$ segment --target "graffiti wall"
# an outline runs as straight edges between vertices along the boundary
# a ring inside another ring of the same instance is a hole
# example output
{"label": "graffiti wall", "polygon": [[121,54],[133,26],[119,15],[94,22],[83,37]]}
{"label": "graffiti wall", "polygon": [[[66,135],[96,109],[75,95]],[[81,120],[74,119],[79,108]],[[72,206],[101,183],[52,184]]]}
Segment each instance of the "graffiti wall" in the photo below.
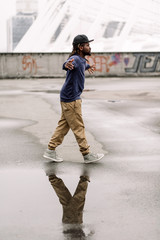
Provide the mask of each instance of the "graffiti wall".
{"label": "graffiti wall", "polygon": [[96,75],[101,76],[105,75],[116,76],[145,76],[149,75],[154,76],[160,76],[160,53],[114,53],[112,54],[94,54],[88,58],[90,64],[95,64],[96,70]]}
{"label": "graffiti wall", "polygon": [[[95,76],[108,77],[108,76],[121,77],[121,76],[125,77],[130,76],[134,77],[145,76],[160,76],[160,53],[155,53],[144,53],[94,53],[90,56],[86,57],[90,65],[95,65]],[[62,64],[66,61],[68,57],[68,53],[26,53],[22,54],[14,53],[4,53],[0,55],[0,78],[24,78],[57,77],[65,77],[66,72],[62,70]],[[90,74],[86,72],[87,77]]]}

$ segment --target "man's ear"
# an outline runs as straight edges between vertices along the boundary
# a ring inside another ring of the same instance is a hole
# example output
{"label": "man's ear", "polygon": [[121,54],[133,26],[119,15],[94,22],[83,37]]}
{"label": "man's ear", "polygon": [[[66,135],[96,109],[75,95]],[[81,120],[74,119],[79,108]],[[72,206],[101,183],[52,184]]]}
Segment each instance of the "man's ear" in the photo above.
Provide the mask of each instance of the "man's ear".
{"label": "man's ear", "polygon": [[78,44],[78,47],[81,52],[83,50],[83,46],[80,44]]}

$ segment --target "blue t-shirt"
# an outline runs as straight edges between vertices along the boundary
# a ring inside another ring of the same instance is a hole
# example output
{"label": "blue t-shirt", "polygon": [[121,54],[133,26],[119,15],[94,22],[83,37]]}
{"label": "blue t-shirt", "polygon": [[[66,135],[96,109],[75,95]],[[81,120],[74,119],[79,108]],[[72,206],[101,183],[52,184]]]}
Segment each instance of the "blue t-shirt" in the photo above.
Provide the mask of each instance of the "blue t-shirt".
{"label": "blue t-shirt", "polygon": [[[80,97],[80,96],[84,88],[85,76],[85,70],[89,69],[90,67],[90,65],[86,63],[86,59],[83,58],[78,55],[72,55],[63,65],[63,69],[67,71],[66,78],[65,82],[61,90],[60,94],[60,98],[62,102],[71,102],[81,98]],[[74,65],[74,69],[70,70],[65,68],[65,63],[70,60],[73,59],[75,60],[71,63]]]}

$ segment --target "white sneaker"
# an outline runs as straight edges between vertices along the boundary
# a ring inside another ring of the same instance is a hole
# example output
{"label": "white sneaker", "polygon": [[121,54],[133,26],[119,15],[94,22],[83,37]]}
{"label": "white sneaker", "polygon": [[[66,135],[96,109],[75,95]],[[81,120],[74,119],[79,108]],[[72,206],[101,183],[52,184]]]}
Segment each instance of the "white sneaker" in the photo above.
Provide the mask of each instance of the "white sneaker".
{"label": "white sneaker", "polygon": [[89,163],[98,161],[104,157],[104,154],[98,154],[88,153],[87,155],[83,156],[84,158],[84,163]]}
{"label": "white sneaker", "polygon": [[46,149],[46,150],[43,155],[43,157],[51,160],[55,162],[61,162],[64,160],[62,158],[58,157],[58,156],[55,150]]}

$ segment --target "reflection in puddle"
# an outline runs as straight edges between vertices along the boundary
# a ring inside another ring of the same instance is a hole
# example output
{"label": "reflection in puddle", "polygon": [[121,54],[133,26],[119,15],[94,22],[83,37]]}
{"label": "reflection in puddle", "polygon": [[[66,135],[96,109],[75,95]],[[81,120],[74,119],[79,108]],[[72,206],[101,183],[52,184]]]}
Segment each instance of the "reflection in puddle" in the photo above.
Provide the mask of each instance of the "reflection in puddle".
{"label": "reflection in puddle", "polygon": [[80,176],[80,179],[78,183],[77,187],[73,196],[71,194],[67,187],[65,185],[62,179],[57,177],[56,175],[50,175],[49,178],[49,180],[56,193],[63,208],[63,213],[62,222],[68,224],[77,223],[81,224],[83,221],[83,211],[85,202],[85,198],[87,190],[89,178],[88,176]]}
{"label": "reflection in puddle", "polygon": [[55,192],[58,198],[61,205],[62,205],[62,209],[63,213],[62,214],[63,232],[65,239],[78,239],[87,240],[90,235],[91,237],[94,233],[94,231],[90,231],[86,232],[85,225],[81,224],[83,223],[83,213],[85,202],[87,191],[88,186],[88,182],[90,182],[89,174],[85,169],[81,175],[80,174],[79,180],[73,196],[67,187],[62,179],[63,178],[58,177],[56,171],[56,165],[58,164],[51,164],[50,167],[52,166],[52,169],[49,169],[49,172],[45,171],[48,176],[49,181]]}
{"label": "reflection in puddle", "polygon": [[68,226],[64,226],[64,230],[63,233],[66,240],[73,239],[71,240],[76,239],[87,240],[87,236],[88,237],[83,229],[82,225],[73,225],[75,224],[71,225],[71,224]]}

